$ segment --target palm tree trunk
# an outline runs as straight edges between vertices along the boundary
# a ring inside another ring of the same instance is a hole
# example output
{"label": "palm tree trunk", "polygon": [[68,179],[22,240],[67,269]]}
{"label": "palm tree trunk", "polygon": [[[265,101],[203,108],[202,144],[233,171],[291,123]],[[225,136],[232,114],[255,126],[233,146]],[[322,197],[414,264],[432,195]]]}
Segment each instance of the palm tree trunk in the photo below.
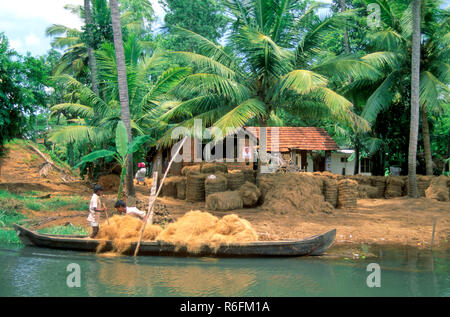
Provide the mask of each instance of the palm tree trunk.
{"label": "palm tree trunk", "polygon": [[[127,77],[126,70],[125,59],[122,36],[120,20],[120,15],[117,0],[110,0],[110,4],[111,16],[114,40],[118,78],[119,96],[121,107],[121,118],[127,130],[128,140],[131,144],[132,139],[130,117]],[[126,183],[127,195],[130,197],[135,197],[135,192],[133,180],[134,176],[133,169],[133,156],[131,152],[128,156],[126,176]]]}
{"label": "palm tree trunk", "polygon": [[409,197],[418,198],[418,193],[416,175],[416,164],[417,144],[419,124],[419,106],[420,62],[420,37],[421,33],[420,26],[420,0],[413,0],[412,12],[413,16],[412,52],[411,73],[411,112],[409,148],[408,163],[408,179],[409,183],[408,192]]}
{"label": "palm tree trunk", "polygon": [[[345,25],[344,30],[344,43],[345,53],[348,54],[350,53],[349,38],[347,28]],[[346,4],[345,0],[340,0],[340,6],[341,12],[347,11],[346,10]]]}
{"label": "palm tree trunk", "polygon": [[[99,96],[99,93],[97,77],[97,65],[94,53],[94,49],[92,48],[90,44],[88,44],[88,60],[91,76],[92,89],[97,96]],[[91,25],[93,24],[91,14],[90,4],[90,0],[84,0],[85,19],[85,23],[87,26],[86,30],[87,30],[89,39],[92,39],[92,34],[90,26]]]}
{"label": "palm tree trunk", "polygon": [[354,175],[360,174],[359,173],[359,169],[360,161],[359,163],[360,157],[359,145],[355,145],[355,160],[354,171]]}
{"label": "palm tree trunk", "polygon": [[424,104],[421,108],[422,116],[422,133],[424,141],[424,147],[426,166],[426,175],[433,175],[433,166],[431,150],[430,139],[430,134],[428,120],[428,115]]}

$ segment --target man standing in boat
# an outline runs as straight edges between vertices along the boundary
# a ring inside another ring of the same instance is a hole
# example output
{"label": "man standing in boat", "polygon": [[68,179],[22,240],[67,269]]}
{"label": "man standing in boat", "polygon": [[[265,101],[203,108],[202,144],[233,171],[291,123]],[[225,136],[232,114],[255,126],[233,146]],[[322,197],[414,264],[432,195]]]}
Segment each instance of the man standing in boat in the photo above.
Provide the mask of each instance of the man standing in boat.
{"label": "man standing in boat", "polygon": [[89,207],[89,215],[87,219],[90,223],[91,226],[93,230],[91,235],[90,238],[94,238],[98,233],[99,230],[100,212],[105,212],[106,208],[101,202],[100,196],[101,197],[103,193],[103,187],[100,185],[95,184],[93,189],[94,191],[93,195],[92,195]]}

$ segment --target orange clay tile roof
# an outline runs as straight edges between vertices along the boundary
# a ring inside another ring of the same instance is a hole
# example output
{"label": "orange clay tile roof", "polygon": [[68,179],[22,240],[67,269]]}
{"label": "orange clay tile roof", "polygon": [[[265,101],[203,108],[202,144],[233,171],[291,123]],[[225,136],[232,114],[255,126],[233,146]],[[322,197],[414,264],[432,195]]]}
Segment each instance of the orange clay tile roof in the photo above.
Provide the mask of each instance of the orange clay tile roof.
{"label": "orange clay tile roof", "polygon": [[[314,127],[266,127],[267,143],[267,151],[272,152],[271,139],[271,134],[277,135],[274,129],[278,129],[278,146],[280,152],[288,152],[292,149],[305,150],[338,150],[338,147],[336,143],[326,131],[326,129]],[[259,133],[260,127],[243,127],[254,135],[260,140]]]}

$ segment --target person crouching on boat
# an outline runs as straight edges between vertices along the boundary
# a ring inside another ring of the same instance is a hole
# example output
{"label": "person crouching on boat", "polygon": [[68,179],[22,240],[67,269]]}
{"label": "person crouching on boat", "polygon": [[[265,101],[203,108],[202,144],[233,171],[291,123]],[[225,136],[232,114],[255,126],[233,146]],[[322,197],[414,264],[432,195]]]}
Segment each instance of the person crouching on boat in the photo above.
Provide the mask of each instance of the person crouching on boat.
{"label": "person crouching on boat", "polygon": [[117,202],[116,200],[115,206],[114,206],[119,213],[120,214],[124,214],[140,218],[142,220],[143,220],[145,216],[145,212],[142,211],[135,207],[127,207],[125,202],[122,200],[118,200]]}
{"label": "person crouching on boat", "polygon": [[91,199],[89,207],[89,215],[87,219],[89,221],[92,228],[92,233],[90,237],[90,238],[94,238],[98,233],[99,230],[100,212],[105,212],[106,209],[104,205],[102,205],[100,197],[103,195],[103,187],[100,185],[94,185],[94,189],[93,187],[94,192],[91,198]]}

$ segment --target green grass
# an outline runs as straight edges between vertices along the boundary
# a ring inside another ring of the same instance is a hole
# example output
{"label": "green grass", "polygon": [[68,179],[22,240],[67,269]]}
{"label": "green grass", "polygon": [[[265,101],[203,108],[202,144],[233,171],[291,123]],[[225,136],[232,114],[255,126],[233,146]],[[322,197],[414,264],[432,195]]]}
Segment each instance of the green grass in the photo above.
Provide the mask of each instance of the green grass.
{"label": "green grass", "polygon": [[22,244],[15,231],[16,230],[8,229],[0,229],[0,243],[15,244]]}
{"label": "green grass", "polygon": [[[19,210],[25,207],[35,211],[49,211],[65,209],[73,211],[86,211],[89,207],[88,202],[79,196],[58,196],[47,199],[41,199],[31,196],[37,194],[34,192],[30,192],[23,196],[0,190],[0,210],[9,211],[21,211]],[[39,193],[40,196],[43,193]]]}
{"label": "green grass", "polygon": [[50,234],[67,235],[88,235],[88,232],[81,226],[77,226],[70,225],[66,226],[57,226],[36,230],[40,233]]}

